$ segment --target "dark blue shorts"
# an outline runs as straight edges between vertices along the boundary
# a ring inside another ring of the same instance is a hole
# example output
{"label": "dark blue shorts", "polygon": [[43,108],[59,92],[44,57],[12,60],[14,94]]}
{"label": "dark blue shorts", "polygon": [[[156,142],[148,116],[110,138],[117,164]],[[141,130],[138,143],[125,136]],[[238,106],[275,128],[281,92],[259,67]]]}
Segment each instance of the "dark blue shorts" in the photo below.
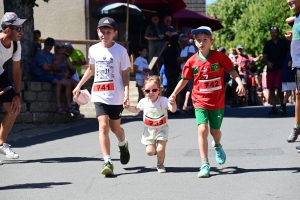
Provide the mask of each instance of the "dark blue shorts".
{"label": "dark blue shorts", "polygon": [[52,74],[44,74],[46,75],[41,75],[37,76],[37,81],[42,82],[48,82],[52,83],[56,80],[62,81],[64,78],[59,76],[56,76]]}

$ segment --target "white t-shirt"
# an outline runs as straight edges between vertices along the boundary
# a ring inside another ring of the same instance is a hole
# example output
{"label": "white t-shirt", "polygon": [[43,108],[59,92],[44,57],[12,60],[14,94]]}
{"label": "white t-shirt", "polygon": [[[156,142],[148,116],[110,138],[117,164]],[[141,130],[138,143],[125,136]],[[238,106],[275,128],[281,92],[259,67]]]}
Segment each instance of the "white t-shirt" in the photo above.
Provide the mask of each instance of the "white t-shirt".
{"label": "white t-shirt", "polygon": [[[194,45],[190,45],[186,46],[182,51],[181,50],[180,57],[187,57],[189,53],[193,53],[194,54],[196,53],[196,49],[195,49]],[[182,70],[186,62],[183,62],[181,65],[181,68]]]}
{"label": "white t-shirt", "polygon": [[236,56],[232,54],[229,54],[228,56],[233,62],[237,62]]}
{"label": "white t-shirt", "polygon": [[12,56],[12,60],[15,61],[19,61],[21,58],[21,45],[19,40],[17,43],[17,50],[13,55],[13,42],[11,42],[11,44],[10,48],[5,48],[1,42],[0,43],[0,76],[4,71],[3,66],[5,62],[11,58]]}
{"label": "white t-shirt", "polygon": [[155,119],[159,119],[163,117],[167,118],[166,119],[166,124],[167,122],[168,114],[167,110],[168,106],[168,98],[161,96],[159,96],[157,100],[153,103],[146,97],[142,99],[138,102],[137,107],[138,109],[143,110],[143,118],[145,122],[145,118]]}
{"label": "white t-shirt", "polygon": [[[146,59],[142,57],[138,57],[138,59],[137,57],[134,63],[134,65],[138,66],[138,70],[141,71],[145,70],[143,69],[148,69],[148,63]],[[144,75],[140,73],[136,73],[136,79],[144,79]]]}
{"label": "white t-shirt", "polygon": [[108,48],[102,47],[101,42],[94,45],[89,48],[89,54],[90,64],[94,64],[95,66],[94,81],[91,94],[91,101],[104,103],[110,105],[122,105],[124,97],[124,87],[122,75],[122,71],[127,70],[130,66],[130,62],[128,54],[126,49],[122,46],[116,43],[112,47]]}

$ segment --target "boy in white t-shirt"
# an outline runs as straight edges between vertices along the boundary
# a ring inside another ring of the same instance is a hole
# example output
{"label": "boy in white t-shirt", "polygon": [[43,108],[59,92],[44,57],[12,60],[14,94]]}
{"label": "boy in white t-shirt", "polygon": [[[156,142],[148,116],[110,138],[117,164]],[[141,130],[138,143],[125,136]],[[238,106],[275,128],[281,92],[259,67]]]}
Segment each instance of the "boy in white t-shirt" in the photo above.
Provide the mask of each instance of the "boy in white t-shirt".
{"label": "boy in white t-shirt", "polygon": [[138,101],[140,101],[143,97],[144,99],[144,94],[142,89],[144,85],[144,81],[145,79],[148,75],[150,71],[148,67],[149,67],[146,58],[148,54],[148,52],[147,47],[143,46],[140,46],[138,50],[140,56],[135,59],[134,64],[134,71],[136,74],[136,87],[138,88],[138,92],[139,96],[138,97]]}
{"label": "boy in white t-shirt", "polygon": [[102,173],[103,175],[108,176],[113,175],[114,166],[113,166],[110,154],[110,147],[109,132],[110,130],[115,134],[119,141],[120,155],[120,162],[124,165],[128,163],[130,159],[130,156],[128,148],[128,142],[125,138],[124,129],[120,126],[123,107],[129,105],[129,74],[130,62],[128,54],[124,47],[114,42],[113,39],[118,33],[115,21],[111,18],[106,17],[99,20],[97,28],[98,37],[102,41],[90,47],[89,52],[89,60],[90,58],[89,66],[81,80],[73,91],[73,96],[78,96],[81,86],[94,74],[94,82],[92,88],[92,100],[95,104],[96,114],[99,124],[99,139],[104,161]]}

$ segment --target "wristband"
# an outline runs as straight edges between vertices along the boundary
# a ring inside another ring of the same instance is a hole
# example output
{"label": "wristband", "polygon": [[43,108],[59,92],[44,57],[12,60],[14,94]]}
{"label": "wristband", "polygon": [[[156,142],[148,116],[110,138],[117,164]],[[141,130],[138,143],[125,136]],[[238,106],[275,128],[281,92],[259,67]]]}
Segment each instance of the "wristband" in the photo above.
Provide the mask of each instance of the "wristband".
{"label": "wristband", "polygon": [[15,96],[19,96],[20,98],[20,92],[16,93],[15,92]]}

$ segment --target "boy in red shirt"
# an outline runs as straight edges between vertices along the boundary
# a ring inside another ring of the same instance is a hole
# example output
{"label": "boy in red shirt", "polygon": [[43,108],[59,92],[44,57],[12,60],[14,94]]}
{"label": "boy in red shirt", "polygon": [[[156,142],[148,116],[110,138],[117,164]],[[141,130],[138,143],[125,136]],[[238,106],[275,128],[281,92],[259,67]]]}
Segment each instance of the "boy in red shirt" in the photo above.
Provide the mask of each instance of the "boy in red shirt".
{"label": "boy in red shirt", "polygon": [[[210,166],[208,160],[208,139],[209,130],[214,139],[213,144],[216,154],[216,161],[221,165],[225,163],[226,159],[226,155],[220,142],[221,137],[221,133],[220,129],[224,114],[224,99],[225,95],[223,83],[224,75],[224,70],[226,70],[234,79],[238,84],[237,91],[238,95],[245,95],[245,90],[241,80],[228,56],[218,51],[210,50],[210,48],[214,43],[212,30],[208,27],[202,26],[191,31],[198,50],[198,52],[188,59],[182,71],[182,77],[169,99],[170,103],[174,102],[178,93],[184,88],[190,78],[194,77],[194,85],[192,93],[192,100],[195,111],[196,118],[198,126],[198,142],[202,165],[198,174],[198,177],[209,177],[210,173]],[[210,130],[208,127],[208,122],[210,126]]]}

